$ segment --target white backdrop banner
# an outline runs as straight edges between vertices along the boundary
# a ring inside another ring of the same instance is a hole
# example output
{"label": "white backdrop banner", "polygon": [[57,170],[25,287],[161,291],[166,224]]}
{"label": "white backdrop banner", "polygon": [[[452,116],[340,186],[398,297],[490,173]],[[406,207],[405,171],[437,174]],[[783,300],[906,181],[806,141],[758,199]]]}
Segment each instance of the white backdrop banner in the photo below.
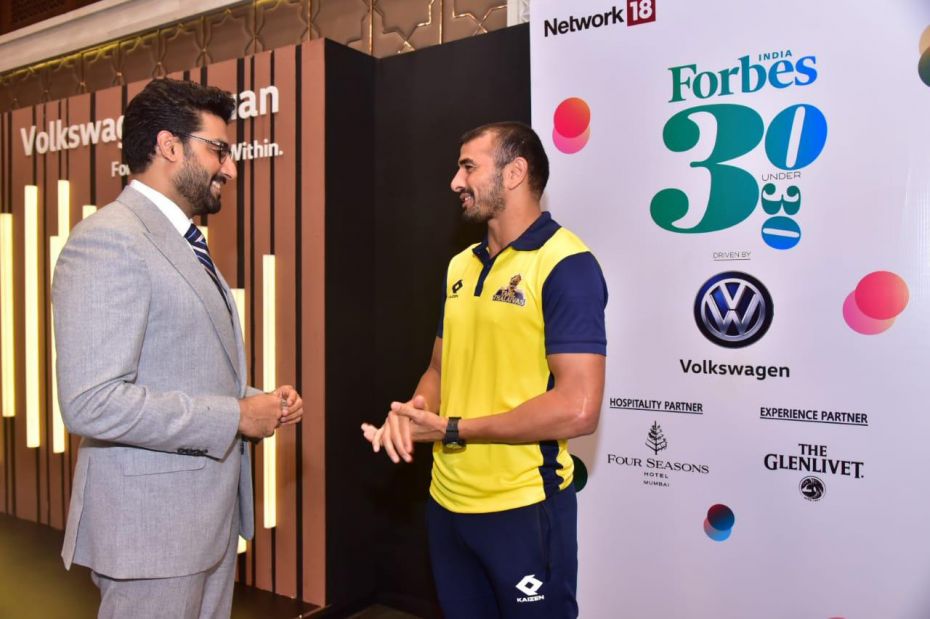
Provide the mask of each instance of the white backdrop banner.
{"label": "white backdrop banner", "polygon": [[557,221],[581,235],[598,257],[608,281],[608,374],[600,427],[594,436],[571,443],[579,464],[579,601],[585,618],[927,619],[930,615],[930,409],[930,1],[833,0],[533,0],[531,26],[533,121],[551,154],[552,174],[545,201]]}

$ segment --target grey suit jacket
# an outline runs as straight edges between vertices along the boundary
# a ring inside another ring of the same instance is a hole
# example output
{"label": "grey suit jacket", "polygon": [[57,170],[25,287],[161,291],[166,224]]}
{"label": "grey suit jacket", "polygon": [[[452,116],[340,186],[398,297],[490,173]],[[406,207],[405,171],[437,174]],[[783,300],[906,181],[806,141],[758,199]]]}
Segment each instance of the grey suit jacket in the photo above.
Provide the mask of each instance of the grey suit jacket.
{"label": "grey suit jacket", "polygon": [[254,530],[249,452],[238,433],[238,399],[255,391],[245,385],[246,367],[239,320],[224,281],[223,285],[233,310],[231,317],[218,291],[184,239],[152,202],[130,187],[125,189],[115,201],[75,227],[58,260],[52,288],[59,396],[63,419],[70,432],[83,437],[78,457],[62,555],[67,568],[75,561],[107,576],[122,579],[174,577],[204,571],[217,563],[227,547],[232,518],[238,502],[242,536],[249,538]]}

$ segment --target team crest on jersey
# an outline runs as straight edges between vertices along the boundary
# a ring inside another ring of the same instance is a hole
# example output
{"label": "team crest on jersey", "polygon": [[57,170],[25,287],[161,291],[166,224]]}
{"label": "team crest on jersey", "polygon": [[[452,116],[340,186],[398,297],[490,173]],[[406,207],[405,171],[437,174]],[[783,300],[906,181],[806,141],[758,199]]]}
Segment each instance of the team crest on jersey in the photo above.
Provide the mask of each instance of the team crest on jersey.
{"label": "team crest on jersey", "polygon": [[515,274],[510,280],[508,286],[500,288],[492,297],[492,301],[498,301],[512,304],[524,307],[526,302],[524,293],[517,288],[522,280],[521,274]]}

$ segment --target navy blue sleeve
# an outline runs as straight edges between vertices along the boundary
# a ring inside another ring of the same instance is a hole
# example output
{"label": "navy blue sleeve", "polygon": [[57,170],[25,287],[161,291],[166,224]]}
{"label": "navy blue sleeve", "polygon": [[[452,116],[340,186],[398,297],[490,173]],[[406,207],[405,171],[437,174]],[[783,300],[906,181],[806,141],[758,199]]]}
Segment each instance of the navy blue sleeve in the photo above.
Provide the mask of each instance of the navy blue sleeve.
{"label": "navy blue sleeve", "polygon": [[444,308],[446,299],[447,282],[448,272],[444,273],[443,281],[442,294],[440,308],[440,312],[437,330],[437,338],[443,338]]}
{"label": "navy blue sleeve", "polygon": [[545,328],[546,354],[573,353],[590,353],[606,355],[606,333],[604,312],[607,300],[607,288],[600,266],[590,251],[572,255],[562,260],[550,273],[542,288],[542,299]]}

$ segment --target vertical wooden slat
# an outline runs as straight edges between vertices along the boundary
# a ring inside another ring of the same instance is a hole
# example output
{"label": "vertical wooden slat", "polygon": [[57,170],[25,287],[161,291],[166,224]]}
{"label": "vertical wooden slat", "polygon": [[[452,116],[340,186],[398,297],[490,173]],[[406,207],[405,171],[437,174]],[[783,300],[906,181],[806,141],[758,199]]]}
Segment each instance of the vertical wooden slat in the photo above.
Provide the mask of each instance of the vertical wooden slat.
{"label": "vertical wooden slat", "polygon": [[[261,265],[262,255],[271,253],[271,205],[268,200],[271,184],[269,163],[267,159],[252,159],[247,163],[253,187],[251,208],[254,214],[253,244],[253,255],[255,272],[253,293],[254,305],[253,320],[256,336],[253,341],[253,348],[256,359],[256,377],[260,377],[264,362],[262,354],[264,335],[258,326],[262,324],[263,317],[260,294],[256,294],[263,286]],[[261,443],[256,449],[256,498],[258,505],[256,516],[256,538],[255,542],[256,564],[255,585],[262,589],[273,591],[272,568],[272,531],[263,527],[264,508],[263,501],[264,486],[263,479],[263,464],[264,448]],[[270,82],[270,52],[254,55],[254,73],[250,85],[252,91]],[[254,132],[247,140],[261,140],[268,136],[269,125],[267,116],[261,116],[246,123],[252,127]]]}
{"label": "vertical wooden slat", "polygon": [[[97,206],[102,207],[115,200],[122,188],[121,177],[117,175],[112,175],[112,166],[114,162],[120,163],[122,159],[122,152],[115,141],[103,144],[102,139],[95,149],[95,177]],[[122,114],[122,87],[114,87],[96,92],[96,103],[95,110],[97,121],[111,118],[115,120]]]}
{"label": "vertical wooden slat", "polygon": [[[274,83],[279,91],[279,102],[283,102],[277,115],[268,115],[269,123],[273,123],[273,136],[269,133],[270,141],[278,143],[283,155],[268,160],[273,167],[273,178],[275,217],[274,227],[275,251],[277,258],[277,356],[278,380],[280,384],[297,385],[296,371],[298,344],[293,335],[296,329],[296,290],[294,284],[297,268],[295,262],[297,237],[295,227],[295,125],[295,59],[293,47],[274,51]],[[289,597],[297,596],[297,527],[297,472],[296,427],[285,427],[277,432],[278,525],[275,542],[275,592]]]}
{"label": "vertical wooden slat", "polygon": [[[255,216],[252,197],[254,195],[253,178],[249,162],[240,162],[238,168],[240,188],[237,195],[241,195],[242,245],[239,249],[242,260],[242,279],[241,284],[246,290],[246,320],[247,342],[246,355],[249,375],[253,386],[261,387],[256,378],[258,374],[256,337],[260,335],[257,329],[256,311],[259,301],[254,293],[258,285],[255,275],[255,265],[253,257],[254,232],[253,220]],[[248,546],[246,560],[246,583],[253,587],[256,583],[256,576],[258,533],[260,526],[260,505],[258,500],[260,489],[260,468],[257,462],[261,452],[253,445],[251,449],[253,492],[255,499],[255,528],[256,534]],[[237,61],[237,90],[244,90],[252,83],[252,63],[250,57]],[[252,138],[252,124],[241,117],[237,121],[237,141],[246,141]]]}
{"label": "vertical wooden slat", "polygon": [[322,606],[326,603],[325,470],[325,356],[324,268],[325,248],[325,174],[325,93],[324,40],[315,40],[303,46],[301,60],[302,106],[301,139],[301,228],[300,232],[301,254],[300,274],[302,306],[300,319],[302,323],[302,382],[305,412],[302,424],[302,454],[303,488],[302,498],[303,554],[303,599]]}
{"label": "vertical wooden slat", "polygon": [[[242,287],[242,283],[237,281],[237,262],[240,249],[237,245],[237,236],[238,228],[236,208],[237,184],[243,182],[241,165],[237,165],[238,178],[222,187],[222,208],[219,214],[209,216],[210,237],[208,242],[215,265],[231,287]],[[209,66],[207,79],[210,85],[232,93],[236,93],[236,61],[229,61]],[[228,140],[232,145],[237,141],[235,121],[227,129]],[[255,381],[254,377],[248,376],[249,381]]]}
{"label": "vertical wooden slat", "polygon": [[[216,267],[232,288],[244,288],[244,282],[238,281],[237,268],[239,257],[243,249],[238,246],[237,196],[240,189],[239,184],[243,182],[241,166],[237,164],[237,178],[223,187],[222,194],[222,208],[220,212],[209,217],[209,247]],[[207,84],[232,93],[237,92],[236,75],[237,61],[231,60],[207,67]],[[237,124],[234,120],[227,129],[228,139],[231,145],[238,141]],[[243,583],[249,582],[245,572],[237,573],[237,579]],[[253,385],[255,379],[251,376],[246,376],[249,385]],[[243,329],[248,333],[248,324],[243,322]],[[246,295],[251,295],[252,291],[248,290]],[[246,359],[250,358],[247,350]]]}
{"label": "vertical wooden slat", "polygon": [[[52,445],[52,422],[51,355],[50,322],[51,316],[49,275],[51,266],[49,260],[49,236],[58,234],[58,181],[60,176],[61,144],[57,144],[58,151],[48,153],[45,157],[45,166],[44,173],[40,178],[40,199],[44,206],[40,251],[43,267],[39,269],[41,299],[39,308],[41,331],[44,342],[41,349],[43,353],[40,357],[42,361],[43,406],[41,420],[41,444],[39,448],[40,470],[40,523],[52,525],[52,508],[60,509],[60,494],[56,493],[52,497],[52,482],[60,483],[58,467],[53,466]],[[62,118],[60,102],[45,103],[47,125]]]}
{"label": "vertical wooden slat", "polygon": [[[68,151],[68,178],[71,184],[71,220],[72,228],[82,220],[82,207],[91,202],[91,184],[93,180],[90,176],[90,149],[88,145]],[[74,465],[80,439],[69,435],[63,460],[64,491],[63,506],[63,516],[66,516],[70,502]],[[68,112],[69,122],[73,124],[84,123],[90,121],[90,94],[84,94],[73,97],[68,100]]]}
{"label": "vertical wooden slat", "polygon": [[[0,117],[0,213],[9,213],[10,205],[8,201],[8,185],[10,181],[8,173],[8,155],[11,145],[11,140],[8,125],[10,119],[9,114],[3,113]],[[10,513],[10,506],[7,499],[10,488],[8,481],[9,472],[8,460],[10,453],[8,446],[8,421],[0,416],[0,513]],[[4,359],[0,358],[0,369],[3,368]],[[2,398],[3,387],[0,383],[0,398]],[[2,343],[2,334],[0,334],[0,343]]]}
{"label": "vertical wooden slat", "polygon": [[[24,249],[24,186],[36,182],[32,158],[26,156],[21,138],[21,129],[27,132],[36,124],[36,134],[42,129],[40,116],[33,122],[34,108],[24,108],[13,112],[13,174],[14,256],[16,260],[14,271],[14,285],[17,303],[15,327],[17,333],[22,334],[25,328],[24,311],[25,276],[23,259]],[[11,422],[14,428],[15,490],[15,515],[20,518],[38,522],[37,489],[37,467],[35,451],[26,447],[25,392],[25,339],[21,337],[16,341],[17,393],[22,394],[17,399],[16,418]]]}

